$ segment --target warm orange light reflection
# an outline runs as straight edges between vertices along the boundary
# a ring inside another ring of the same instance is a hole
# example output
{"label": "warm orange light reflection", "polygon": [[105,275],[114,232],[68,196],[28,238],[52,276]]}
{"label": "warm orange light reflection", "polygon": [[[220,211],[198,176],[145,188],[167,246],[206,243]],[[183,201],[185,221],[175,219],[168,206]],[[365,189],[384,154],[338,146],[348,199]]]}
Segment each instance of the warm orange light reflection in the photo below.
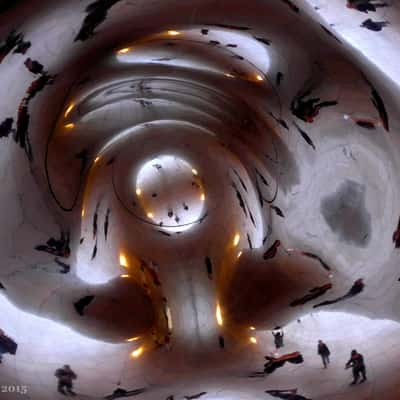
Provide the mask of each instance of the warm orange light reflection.
{"label": "warm orange light reflection", "polygon": [[250,337],[250,342],[254,344],[257,344],[257,339],[254,337]]}
{"label": "warm orange light reflection", "polygon": [[198,175],[198,171],[197,170],[193,168],[192,171],[193,175],[197,175],[196,176]]}
{"label": "warm orange light reflection", "polygon": [[136,341],[140,339],[140,336],[136,336],[138,337],[134,337],[126,340],[127,342],[131,342]]}
{"label": "warm orange light reflection", "polygon": [[119,256],[119,262],[121,266],[127,267],[129,266],[128,263],[127,257],[123,254],[121,253]]}
{"label": "warm orange light reflection", "polygon": [[70,113],[73,109],[74,108],[74,104],[72,102],[71,104],[66,110],[64,115],[65,119]]}
{"label": "warm orange light reflection", "polygon": [[240,251],[237,256],[238,260],[241,256],[242,254],[242,251]]}
{"label": "warm orange light reflection", "polygon": [[81,214],[82,219],[85,215],[85,209],[83,208]]}
{"label": "warm orange light reflection", "polygon": [[136,193],[139,197],[140,196],[142,192],[140,188],[138,188],[136,189]]}
{"label": "warm orange light reflection", "polygon": [[148,218],[153,218],[154,214],[153,216],[153,213],[149,212],[150,213],[147,213]]}
{"label": "warm orange light reflection", "polygon": [[205,194],[203,194],[205,193],[201,194],[201,201],[205,201]]}
{"label": "warm orange light reflection", "polygon": [[131,353],[131,355],[133,358],[137,358],[141,356],[144,350],[144,349],[145,348],[141,347]]}
{"label": "warm orange light reflection", "polygon": [[221,308],[219,304],[217,304],[216,311],[216,316],[217,322],[219,326],[223,326],[223,321]]}
{"label": "warm orange light reflection", "polygon": [[256,329],[253,325],[252,327],[251,325],[250,330],[254,330],[253,331]]}
{"label": "warm orange light reflection", "polygon": [[166,32],[169,34],[168,35],[172,36],[176,36],[182,34],[178,31],[174,30],[170,30]]}
{"label": "warm orange light reflection", "polygon": [[263,81],[264,79],[261,75],[257,75],[256,78],[258,81]]}
{"label": "warm orange light reflection", "polygon": [[99,156],[95,158],[94,163],[96,163],[100,160],[100,156]]}
{"label": "warm orange light reflection", "polygon": [[234,246],[236,247],[238,244],[240,240],[240,235],[241,234],[237,233],[234,238],[233,243]]}
{"label": "warm orange light reflection", "polygon": [[125,275],[120,275],[121,278],[129,278],[130,276],[131,275],[123,274]]}
{"label": "warm orange light reflection", "polygon": [[130,48],[124,48],[120,50],[119,49],[118,54],[124,54],[130,51]]}
{"label": "warm orange light reflection", "polygon": [[76,124],[70,123],[64,126],[66,129],[72,129],[76,126],[74,125]]}
{"label": "warm orange light reflection", "polygon": [[225,76],[231,78],[235,78],[235,76],[229,73],[224,73]]}

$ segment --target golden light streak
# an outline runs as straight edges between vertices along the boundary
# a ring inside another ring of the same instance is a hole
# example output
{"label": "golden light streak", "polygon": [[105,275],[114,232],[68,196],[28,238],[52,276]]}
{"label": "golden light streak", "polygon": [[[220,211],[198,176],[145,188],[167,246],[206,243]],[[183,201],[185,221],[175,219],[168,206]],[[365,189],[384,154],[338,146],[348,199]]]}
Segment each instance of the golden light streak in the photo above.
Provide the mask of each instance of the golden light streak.
{"label": "golden light streak", "polygon": [[240,251],[237,256],[238,260],[241,256],[242,254],[242,251]]}
{"label": "golden light streak", "polygon": [[131,353],[131,355],[133,358],[137,358],[141,356],[143,353],[144,349],[145,348],[141,347]]}
{"label": "golden light streak", "polygon": [[149,218],[153,218],[154,214],[153,216],[153,213],[149,212],[148,214],[147,212],[147,217]]}
{"label": "golden light streak", "polygon": [[264,79],[261,75],[257,75],[256,78],[258,81],[264,81]]}
{"label": "golden light streak", "polygon": [[217,304],[216,311],[216,316],[217,322],[219,326],[223,326],[223,321],[221,308],[219,304]]}
{"label": "golden light streak", "polygon": [[81,214],[82,219],[85,215],[85,209],[83,208]]}
{"label": "golden light streak", "polygon": [[66,129],[73,129],[75,126],[75,124],[71,123],[67,124],[64,126]]}
{"label": "golden light streak", "polygon": [[197,170],[193,168],[192,171],[193,175],[197,176],[198,175],[198,171]]}
{"label": "golden light streak", "polygon": [[250,337],[250,342],[254,344],[257,344],[257,339],[254,337]]}
{"label": "golden light streak", "polygon": [[66,110],[64,115],[65,119],[70,113],[73,109],[74,108],[74,104],[72,102],[70,105]]}
{"label": "golden light streak", "polygon": [[167,317],[168,328],[170,332],[172,331],[173,327],[171,312],[170,308],[167,305],[166,309],[166,313]]}
{"label": "golden light streak", "polygon": [[128,263],[127,257],[122,253],[120,253],[119,257],[119,261],[120,265],[124,267],[128,267],[129,266]]}
{"label": "golden light streak", "polygon": [[201,201],[205,201],[205,194],[203,194],[205,193],[201,194]]}
{"label": "golden light streak", "polygon": [[251,325],[250,330],[254,330],[253,331],[256,329],[253,325],[252,327]]}
{"label": "golden light streak", "polygon": [[130,48],[124,48],[120,50],[119,49],[118,54],[124,54],[130,51]]}
{"label": "golden light streak", "polygon": [[224,76],[231,78],[235,78],[235,76],[229,73],[224,73]]}
{"label": "golden light streak", "polygon": [[120,275],[121,278],[129,278],[130,276],[131,275],[123,274],[125,275]]}
{"label": "golden light streak", "polygon": [[241,234],[237,233],[234,238],[233,243],[234,246],[236,247],[238,244],[240,240],[240,235]]}
{"label": "golden light streak", "polygon": [[174,30],[169,30],[167,31],[168,35],[172,36],[176,36],[181,34],[181,32]]}
{"label": "golden light streak", "polygon": [[139,197],[140,196],[142,192],[143,191],[139,188],[136,189],[136,193]]}
{"label": "golden light streak", "polygon": [[127,342],[131,342],[136,341],[140,339],[140,336],[136,336],[138,337],[134,337],[126,340]]}
{"label": "golden light streak", "polygon": [[97,156],[94,161],[94,163],[96,163],[100,160],[100,156]]}

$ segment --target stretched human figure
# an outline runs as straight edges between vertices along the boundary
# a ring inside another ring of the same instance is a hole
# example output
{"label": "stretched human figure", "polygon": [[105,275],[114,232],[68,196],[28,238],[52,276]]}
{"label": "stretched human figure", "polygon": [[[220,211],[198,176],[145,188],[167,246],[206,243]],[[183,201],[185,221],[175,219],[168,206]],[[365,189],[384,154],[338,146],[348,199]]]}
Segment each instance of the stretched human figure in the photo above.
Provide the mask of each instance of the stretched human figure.
{"label": "stretched human figure", "polygon": [[290,353],[280,356],[282,357],[273,357],[267,356],[264,358],[268,361],[264,365],[264,373],[267,374],[271,374],[277,369],[283,366],[287,362],[294,364],[299,364],[304,362],[304,359],[300,352],[292,352],[294,353]]}
{"label": "stretched human figure", "polygon": [[370,30],[376,32],[382,31],[382,29],[390,24],[388,21],[373,21],[373,20],[369,18],[370,19],[365,20],[360,26]]}
{"label": "stretched human figure", "polygon": [[329,265],[321,259],[322,258],[310,252],[301,251],[300,254],[301,254],[310,258],[316,259],[321,265],[325,270],[330,271],[331,269]]}
{"label": "stretched human figure", "polygon": [[304,93],[296,95],[291,103],[290,109],[291,109],[293,115],[304,121],[308,123],[314,122],[314,118],[318,115],[321,109],[324,108],[337,105],[339,103],[336,101],[326,101],[320,102],[320,98],[310,98],[306,100],[305,98],[311,94],[312,90],[308,88]]}
{"label": "stretched human figure", "polygon": [[55,239],[52,237],[47,241],[45,245],[39,245],[34,247],[38,251],[42,251],[54,255],[58,257],[67,258],[70,256],[70,249],[69,244],[70,240],[69,233],[61,232],[61,236],[60,239]]}
{"label": "stretched human figure", "polygon": [[281,244],[280,240],[275,240],[274,242],[268,250],[264,253],[263,258],[265,260],[271,259],[275,257],[277,253],[278,249]]}
{"label": "stretched human figure", "polygon": [[290,303],[290,307],[300,306],[305,304],[323,295],[329,290],[332,288],[332,284],[330,282],[319,287],[315,287],[315,288],[309,290],[309,293],[301,298],[295,300]]}
{"label": "stretched human figure", "polygon": [[81,29],[73,41],[84,41],[88,39],[94,35],[94,31],[100,24],[106,20],[109,9],[120,0],[106,0],[108,1],[100,0],[96,0],[87,6],[85,10],[87,14],[82,24]]}
{"label": "stretched human figure", "polygon": [[3,355],[9,353],[7,354],[15,355],[17,350],[18,345],[17,344],[14,340],[7,336],[4,331],[0,329],[0,364],[2,363]]}
{"label": "stretched human figure", "polygon": [[346,5],[348,8],[355,9],[361,12],[368,13],[369,11],[373,12],[377,12],[377,8],[388,7],[388,4],[385,2],[374,0],[348,0]]}
{"label": "stretched human figure", "polygon": [[0,125],[0,138],[5,137],[7,137],[12,133],[16,131],[13,128],[13,122],[14,122],[13,118],[6,118]]}
{"label": "stretched human figure", "polygon": [[394,244],[395,242],[395,248],[399,248],[400,246],[400,217],[399,219],[396,230],[393,233],[392,240]]}
{"label": "stretched human figure", "polygon": [[330,355],[330,351],[327,345],[321,340],[319,340],[318,343],[318,353],[321,357],[324,368],[326,369],[328,364],[330,363],[330,358],[329,360]]}
{"label": "stretched human figure", "polygon": [[21,33],[17,32],[13,29],[8,35],[3,43],[0,44],[0,64],[4,59],[14,48],[19,46],[24,43],[24,35]]}
{"label": "stretched human figure", "polygon": [[355,350],[351,350],[351,356],[349,360],[346,364],[345,369],[352,368],[353,376],[353,381],[349,385],[353,385],[357,383],[361,374],[362,378],[363,379],[359,382],[362,383],[367,379],[366,376],[366,369],[363,356]]}
{"label": "stretched human figure", "polygon": [[192,400],[197,399],[201,397],[206,394],[208,393],[206,392],[202,392],[198,393],[194,395],[185,396],[183,397],[187,400]]}
{"label": "stretched human figure", "polygon": [[270,396],[275,397],[280,399],[291,400],[313,400],[298,394],[298,390],[296,387],[295,389],[283,390],[267,390],[264,392],[270,395]]}
{"label": "stretched human figure", "polygon": [[118,388],[110,395],[105,396],[104,399],[109,400],[113,400],[115,399],[136,396],[143,393],[147,390],[146,388],[142,388],[131,390],[128,391],[122,388]]}
{"label": "stretched human figure", "polygon": [[59,393],[65,395],[69,394],[74,396],[77,394],[72,390],[73,388],[73,380],[77,379],[77,375],[72,370],[69,365],[64,365],[63,367],[56,370],[55,375],[57,377],[58,381],[58,385],[57,389]]}
{"label": "stretched human figure", "polygon": [[106,212],[106,214],[104,224],[104,232],[105,242],[107,239],[108,232],[109,226],[109,219],[111,211],[109,207]]}
{"label": "stretched human figure", "polygon": [[343,296],[340,297],[333,300],[324,301],[324,302],[314,305],[313,308],[317,308],[323,306],[334,304],[341,301],[351,298],[357,295],[362,292],[365,286],[363,279],[357,279],[354,283],[350,290]]}

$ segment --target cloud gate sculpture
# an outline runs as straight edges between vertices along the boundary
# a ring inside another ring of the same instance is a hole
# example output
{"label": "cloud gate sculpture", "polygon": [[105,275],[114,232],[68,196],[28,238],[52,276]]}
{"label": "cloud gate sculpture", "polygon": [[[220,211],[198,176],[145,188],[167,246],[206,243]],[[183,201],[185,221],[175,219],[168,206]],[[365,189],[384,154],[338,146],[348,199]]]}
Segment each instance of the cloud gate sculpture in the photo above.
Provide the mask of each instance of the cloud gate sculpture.
{"label": "cloud gate sculpture", "polygon": [[400,309],[400,175],[400,91],[400,5],[393,0],[190,0],[5,0],[0,3],[0,102],[1,228],[0,253],[0,399],[55,399],[71,396],[83,399],[216,400],[287,399],[296,400],[399,399]]}

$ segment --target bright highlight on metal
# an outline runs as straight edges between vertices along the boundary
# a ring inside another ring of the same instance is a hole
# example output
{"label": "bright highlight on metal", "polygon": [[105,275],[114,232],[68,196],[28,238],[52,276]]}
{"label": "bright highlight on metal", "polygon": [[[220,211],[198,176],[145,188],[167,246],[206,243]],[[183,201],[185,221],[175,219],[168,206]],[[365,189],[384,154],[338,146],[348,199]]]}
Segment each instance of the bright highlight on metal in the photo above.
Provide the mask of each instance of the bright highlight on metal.
{"label": "bright highlight on metal", "polygon": [[234,238],[233,243],[234,246],[236,247],[238,244],[240,240],[240,234],[237,233]]}
{"label": "bright highlight on metal", "polygon": [[136,341],[140,339],[140,336],[135,336],[137,337],[133,337],[126,340],[127,342],[131,342]]}
{"label": "bright highlight on metal", "polygon": [[144,349],[145,348],[141,347],[131,353],[131,355],[133,358],[137,358],[141,356],[143,353]]}
{"label": "bright highlight on metal", "polygon": [[168,30],[168,35],[172,36],[176,36],[182,34],[178,31],[174,30]]}
{"label": "bright highlight on metal", "polygon": [[223,321],[221,308],[219,304],[217,304],[216,311],[216,316],[217,322],[219,326],[223,326]]}
{"label": "bright highlight on metal", "polygon": [[73,109],[74,108],[74,104],[72,102],[69,107],[66,110],[64,116],[65,118],[68,117],[68,116]]}
{"label": "bright highlight on metal", "polygon": [[119,261],[120,265],[124,267],[128,267],[129,266],[128,263],[127,257],[123,254],[121,253],[119,257]]}

